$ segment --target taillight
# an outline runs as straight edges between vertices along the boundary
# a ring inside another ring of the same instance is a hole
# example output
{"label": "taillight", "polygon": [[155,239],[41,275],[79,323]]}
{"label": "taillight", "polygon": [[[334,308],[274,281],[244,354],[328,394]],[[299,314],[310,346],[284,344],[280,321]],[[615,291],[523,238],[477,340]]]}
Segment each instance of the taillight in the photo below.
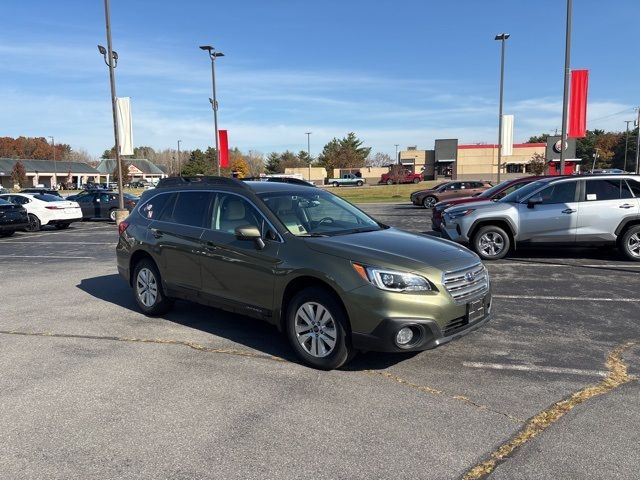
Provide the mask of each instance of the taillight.
{"label": "taillight", "polygon": [[45,206],[46,209],[53,210],[61,210],[65,209],[65,207],[57,206]]}
{"label": "taillight", "polygon": [[127,200],[126,203],[126,205],[130,207],[134,207],[136,204],[136,202],[132,200]]}
{"label": "taillight", "polygon": [[118,225],[118,229],[119,235],[121,235],[125,232],[129,225],[129,223],[125,221],[123,221]]}

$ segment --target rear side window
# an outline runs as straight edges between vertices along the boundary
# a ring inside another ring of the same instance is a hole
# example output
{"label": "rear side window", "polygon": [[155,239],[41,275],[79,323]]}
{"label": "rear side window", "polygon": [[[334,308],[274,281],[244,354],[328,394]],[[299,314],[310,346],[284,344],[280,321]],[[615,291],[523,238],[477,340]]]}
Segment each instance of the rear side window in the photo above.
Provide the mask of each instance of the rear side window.
{"label": "rear side window", "polygon": [[195,192],[180,192],[175,196],[175,200],[172,205],[167,205],[163,211],[159,220],[168,222],[197,227],[203,227],[205,223],[205,215],[209,210],[213,195],[211,192],[201,191]]}
{"label": "rear side window", "polygon": [[[146,218],[151,219],[158,219],[162,213],[164,208],[172,197],[171,194],[161,194],[157,195],[144,204],[140,210],[140,214]],[[173,196],[175,199],[175,194]]]}
{"label": "rear side window", "polygon": [[553,184],[542,191],[540,194],[543,200],[542,204],[549,204],[570,203],[575,201],[576,185],[576,181],[571,182],[566,182]]}
{"label": "rear side window", "polygon": [[632,198],[631,192],[623,179],[604,179],[600,180],[586,180],[586,201],[592,201],[615,200],[628,198]]}
{"label": "rear side window", "polygon": [[627,182],[629,187],[633,193],[633,194],[636,198],[640,198],[640,182],[631,179],[627,179]]}
{"label": "rear side window", "polygon": [[50,202],[55,202],[63,200],[59,197],[54,195],[48,194],[36,194],[35,196],[34,194],[34,198],[41,201]]}

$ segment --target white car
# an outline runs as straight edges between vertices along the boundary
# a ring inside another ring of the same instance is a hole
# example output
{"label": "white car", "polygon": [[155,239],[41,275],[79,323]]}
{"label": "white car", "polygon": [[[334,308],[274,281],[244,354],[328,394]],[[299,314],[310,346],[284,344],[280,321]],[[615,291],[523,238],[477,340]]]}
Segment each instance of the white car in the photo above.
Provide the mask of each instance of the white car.
{"label": "white car", "polygon": [[82,220],[82,210],[77,202],[65,200],[55,195],[44,194],[12,193],[10,194],[1,194],[0,198],[15,204],[23,206],[27,211],[29,219],[29,225],[26,231],[38,231],[43,225],[53,225],[59,229],[63,229],[68,228],[71,223]]}

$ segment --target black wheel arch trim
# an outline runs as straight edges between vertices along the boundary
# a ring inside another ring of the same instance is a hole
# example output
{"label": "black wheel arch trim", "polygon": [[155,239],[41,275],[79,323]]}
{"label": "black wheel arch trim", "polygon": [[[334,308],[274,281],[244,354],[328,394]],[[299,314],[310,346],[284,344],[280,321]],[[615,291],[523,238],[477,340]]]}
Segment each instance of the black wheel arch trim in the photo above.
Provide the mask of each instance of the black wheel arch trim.
{"label": "black wheel arch trim", "polygon": [[510,219],[503,217],[492,217],[490,218],[484,218],[478,219],[474,221],[469,229],[468,233],[468,237],[470,241],[477,230],[481,225],[486,223],[490,224],[493,222],[502,222],[508,224],[509,230],[507,233],[511,235],[513,243],[513,249],[516,245],[517,228]]}
{"label": "black wheel arch trim", "polygon": [[618,238],[624,231],[629,224],[636,224],[640,225],[640,215],[634,214],[624,218],[620,223],[616,229],[614,233]]}

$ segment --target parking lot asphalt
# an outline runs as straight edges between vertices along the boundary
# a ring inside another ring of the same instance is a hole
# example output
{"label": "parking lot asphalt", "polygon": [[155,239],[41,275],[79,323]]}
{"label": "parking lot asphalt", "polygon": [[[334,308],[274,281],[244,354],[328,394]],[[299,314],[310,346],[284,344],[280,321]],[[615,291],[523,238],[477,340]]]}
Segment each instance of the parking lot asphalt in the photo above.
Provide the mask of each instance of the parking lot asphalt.
{"label": "parking lot asphalt", "polygon": [[[69,230],[20,233],[0,241],[0,478],[223,478],[227,479],[266,478],[474,478],[485,471],[500,479],[529,478],[638,478],[640,401],[640,264],[628,263],[612,249],[521,250],[504,260],[487,264],[493,281],[495,319],[480,330],[435,350],[405,355],[362,353],[342,371],[320,372],[298,365],[278,331],[259,321],[180,301],[164,318],[149,319],[137,312],[130,288],[117,276],[114,255],[117,233],[114,224],[92,222],[72,225]],[[422,208],[393,204],[367,204],[360,207],[384,223],[415,232],[430,233],[430,215]]]}

